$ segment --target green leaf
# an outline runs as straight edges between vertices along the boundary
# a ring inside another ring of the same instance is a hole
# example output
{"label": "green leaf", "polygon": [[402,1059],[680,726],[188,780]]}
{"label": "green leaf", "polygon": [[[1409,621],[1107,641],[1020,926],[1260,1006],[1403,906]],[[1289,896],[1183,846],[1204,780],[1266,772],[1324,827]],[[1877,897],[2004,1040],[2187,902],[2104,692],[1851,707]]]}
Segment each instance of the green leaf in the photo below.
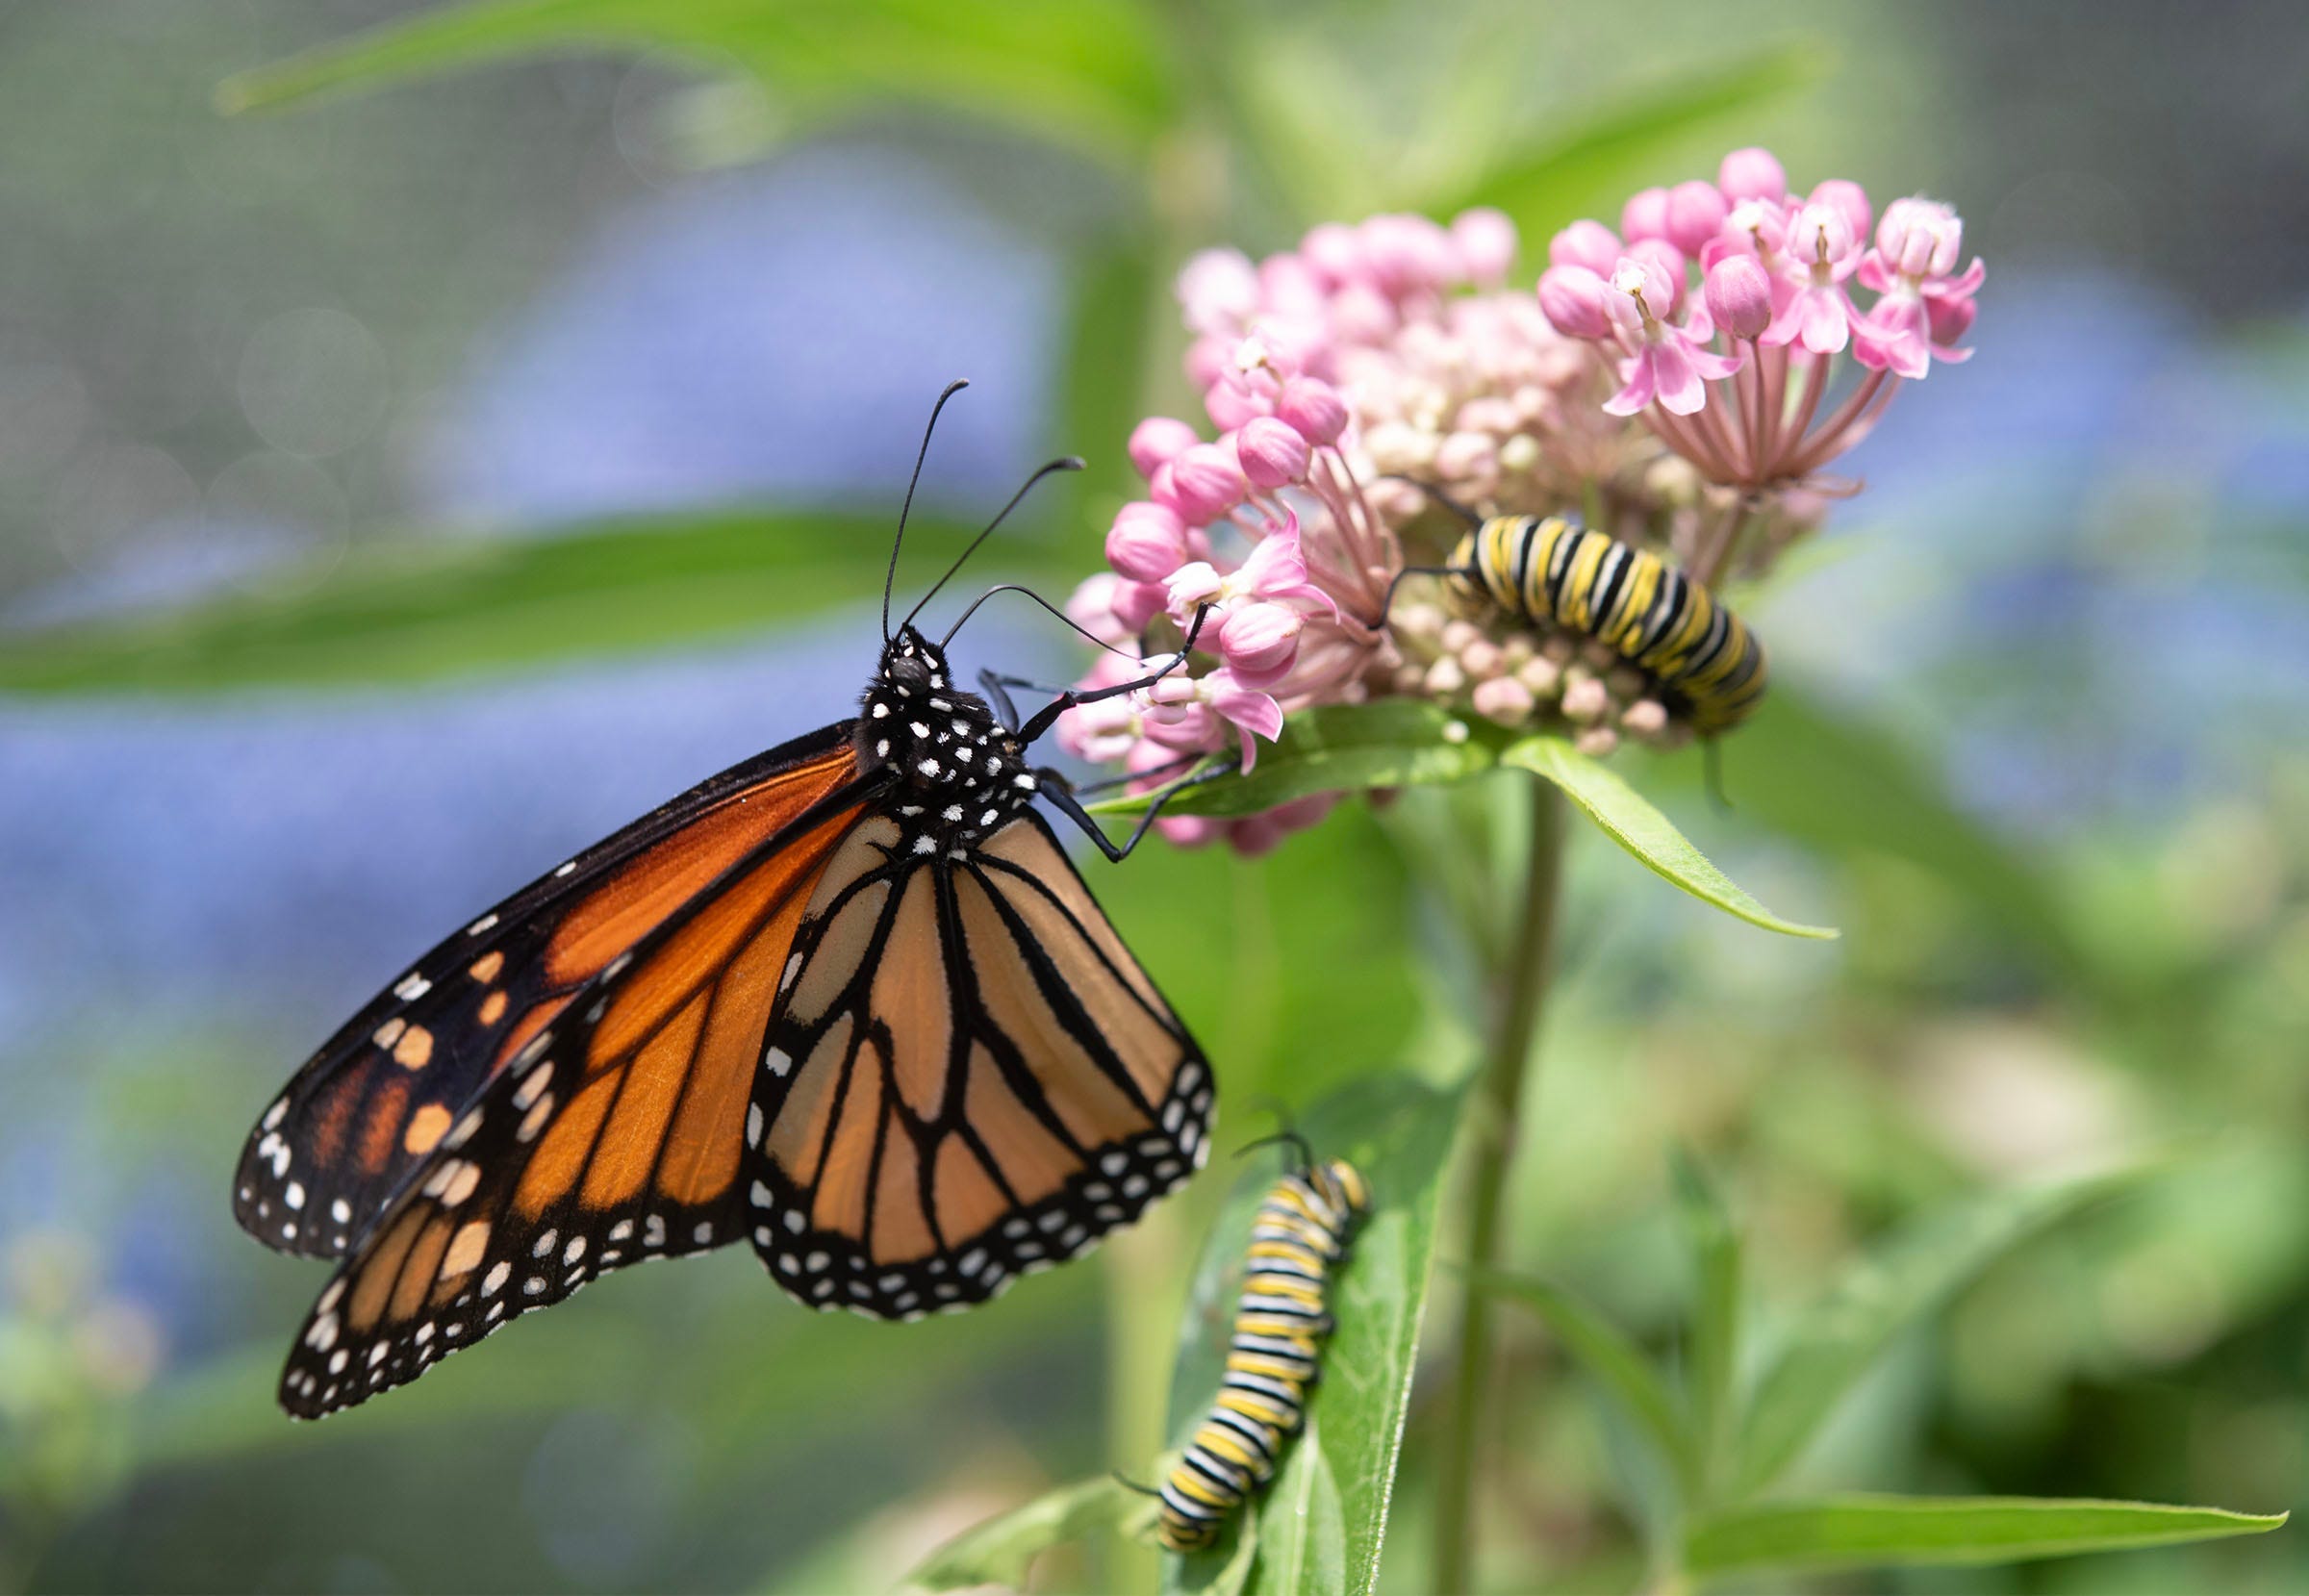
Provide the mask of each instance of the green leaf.
{"label": "green leaf", "polygon": [[2089,977],[2093,973],[2042,873],[1991,827],[1962,811],[1948,797],[1943,783],[1883,731],[1837,711],[1794,686],[1776,681],[1763,711],[1724,743],[1726,780],[1743,820],[1774,829],[1822,852],[1845,856],[1888,856],[1906,860],[1966,896],[2011,937],[2014,946],[2041,958],[2047,951],[2066,974]]}
{"label": "green leaf", "polygon": [[1528,238],[1544,239],[1576,215],[1601,211],[1615,217],[1619,201],[1633,186],[1696,174],[1667,170],[1664,164],[1709,127],[1823,79],[1834,63],[1827,51],[1812,40],[1796,39],[1668,78],[1583,116],[1576,114],[1537,141],[1505,155],[1462,190],[1427,208],[1446,216],[1473,205],[1496,206],[1515,220]]}
{"label": "green leaf", "polygon": [[[254,686],[403,682],[616,653],[738,634],[879,594],[893,523],[886,516],[806,511],[765,511],[699,519],[624,521],[555,537],[398,539],[356,551],[324,574],[288,576],[269,587],[157,613],[141,612],[0,635],[0,691],[52,694],[130,691],[180,693]],[[907,532],[908,570],[939,570],[977,529],[917,516]],[[1012,570],[1037,557],[1015,540],[1002,553]]]}
{"label": "green leaf", "polygon": [[1539,1314],[1572,1355],[1613,1400],[1634,1430],[1649,1443],[1661,1463],[1689,1489],[1697,1482],[1698,1454],[1685,1407],[1639,1347],[1592,1306],[1568,1290],[1537,1279],[1497,1271],[1471,1269],[1465,1272],[1470,1286],[1524,1305]]}
{"label": "green leaf", "polygon": [[[1183,790],[1164,812],[1182,815],[1242,816],[1317,793],[1459,781],[1495,767],[1502,739],[1496,728],[1431,703],[1408,699],[1387,699],[1365,705],[1319,707],[1291,716],[1278,744],[1260,747],[1253,773]],[[1091,807],[1094,814],[1141,814],[1150,800],[1144,794],[1111,798]]]}
{"label": "green leaf", "polygon": [[1702,1481],[1713,1473],[1735,1417],[1736,1386],[1740,1322],[1741,1241],[1716,1190],[1693,1158],[1679,1148],[1671,1163],[1677,1213],[1693,1263],[1697,1292],[1690,1331],[1687,1384]]}
{"label": "green leaf", "polygon": [[855,103],[912,99],[1017,126],[1073,149],[1131,164],[1172,119],[1177,94],[1173,58],[1138,0],[1011,0],[1002,6],[956,6],[932,0],[479,0],[433,10],[238,75],[218,88],[217,104],[228,113],[276,107],[323,92],[369,88],[449,69],[551,51],[665,49],[692,54],[705,70],[737,64],[776,89],[782,99],[820,118]]}
{"label": "green leaf", "polygon": [[[1460,1094],[1426,1087],[1407,1076],[1387,1074],[1354,1082],[1309,1112],[1299,1127],[1317,1155],[1347,1157],[1367,1177],[1375,1205],[1332,1284],[1332,1303],[1337,1326],[1325,1351],[1322,1380],[1308,1400],[1307,1430],[1292,1444],[1258,1509],[1247,1589],[1260,1593],[1312,1589],[1367,1592],[1375,1587],[1428,1293],[1437,1198],[1458,1118]],[[1276,1178],[1271,1168],[1245,1171],[1206,1246],[1189,1296],[1172,1401],[1173,1436],[1183,1443],[1218,1389],[1253,1210]],[[1229,1558],[1229,1544],[1207,1553],[1165,1559],[1164,1589],[1174,1591],[1209,1589]]]}
{"label": "green leaf", "polygon": [[1693,896],[1760,927],[1804,938],[1835,938],[1834,928],[1810,925],[1777,917],[1728,878],[1655,807],[1603,764],[1577,751],[1565,739],[1546,736],[1522,739],[1503,751],[1500,762],[1535,772],[1553,782],[1611,838],[1649,869]]}
{"label": "green leaf", "polygon": [[901,1582],[901,1588],[939,1591],[992,1585],[1023,1590],[1035,1557],[1053,1547],[1108,1526],[1135,1530],[1152,1521],[1157,1509],[1154,1502],[1134,1492],[1110,1476],[1064,1486],[968,1530],[938,1548]]}
{"label": "green leaf", "polygon": [[1711,1515],[1690,1525],[1686,1547],[1686,1569],[1700,1578],[1772,1570],[1991,1563],[2184,1543],[2268,1532],[2285,1524],[2288,1514],[2250,1515],[2211,1508],[2098,1500],[1999,1497],[1904,1497],[1857,1494],[1761,1504]]}
{"label": "green leaf", "polygon": [[[1239,817],[1316,793],[1461,781],[1503,765],[1527,769],[1553,782],[1615,841],[1655,873],[1700,899],[1761,927],[1806,938],[1833,938],[1837,932],[1779,918],[1722,874],[1666,818],[1621,778],[1559,737],[1517,734],[1428,701],[1384,698],[1372,704],[1318,707],[1290,717],[1278,743],[1260,748],[1254,772],[1183,788],[1169,803],[1166,813]],[[1141,814],[1152,799],[1144,794],[1115,798],[1091,806],[1095,814]]]}
{"label": "green leaf", "polygon": [[1782,1338],[1780,1349],[1756,1387],[1738,1444],[1736,1494],[1746,1497],[1768,1485],[1794,1459],[1898,1331],[1936,1308],[1997,1259],[2093,1203],[2132,1188],[2170,1166],[2151,1160],[2098,1175],[1994,1194],[1923,1220],[1862,1260],[1822,1299],[1799,1315]]}

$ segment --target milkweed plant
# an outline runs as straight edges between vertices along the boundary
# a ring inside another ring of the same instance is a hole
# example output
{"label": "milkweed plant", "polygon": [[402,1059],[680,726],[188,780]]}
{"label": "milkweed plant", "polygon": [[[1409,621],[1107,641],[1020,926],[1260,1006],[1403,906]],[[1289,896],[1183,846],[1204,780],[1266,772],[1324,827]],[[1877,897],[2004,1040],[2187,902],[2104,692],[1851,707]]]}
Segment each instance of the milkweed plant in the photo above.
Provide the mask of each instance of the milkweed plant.
{"label": "milkweed plant", "polygon": [[[1865,1260],[1757,1381],[1741,1380],[1739,1235],[1702,1173],[1677,1165],[1678,1211],[1698,1290],[1680,1371],[1658,1370],[1627,1336],[1559,1286],[1504,1273],[1508,1177],[1551,975],[1567,799],[1664,876],[1764,926],[1809,935],[1738,892],[1602,761],[1629,742],[1671,750],[1715,729],[1594,629],[1469,600],[1445,565],[1473,519],[1565,516],[1681,572],[1690,584],[1759,583],[1865,484],[1840,467],[1910,385],[1966,358],[1985,265],[1964,254],[1964,220],[1952,206],[1919,195],[1878,205],[1858,183],[1833,178],[1799,191],[1769,150],[1738,148],[1705,178],[1632,194],[1617,221],[1574,220],[1549,239],[1544,265],[1519,264],[1516,227],[1492,209],[1326,223],[1263,260],[1217,247],[1186,260],[1175,284],[1202,420],[1148,416],[1127,442],[1144,491],[1112,515],[1103,570],[1081,581],[1065,608],[1106,649],[1078,685],[1102,689],[1144,672],[1141,657],[1188,651],[1185,665],[1143,691],[1070,710],[1057,728],[1065,747],[1129,789],[1116,813],[1172,800],[1156,823],[1171,842],[1260,854],[1325,819],[1349,793],[1503,767],[1529,773],[1514,930],[1489,970],[1485,1060],[1447,1101],[1466,1153],[1456,1237],[1429,1211],[1392,1269],[1424,1271],[1431,1254],[1465,1283],[1441,1421],[1414,1440],[1434,1482],[1427,1590],[1464,1592],[1481,1583],[1479,1500],[1498,1401],[1494,1305],[1535,1311],[1598,1382],[1667,1487],[1651,1518],[1654,1587],[1668,1591],[1780,1568],[2004,1559],[2245,1533],[2279,1520],[2143,1504],[2013,1498],[1778,1497],[1769,1489],[1892,1332],[2002,1251],[2138,1176],[2133,1170],[1992,1200],[1953,1229],[1962,1242],[1904,1241],[1897,1264]],[[1399,1381],[1391,1422],[1330,1421],[1318,1392],[1309,1430],[1235,1537],[1170,1563],[1165,1588],[1370,1589],[1419,1328],[1391,1317],[1381,1262],[1389,1174],[1383,1156],[1370,1171],[1382,1218],[1341,1286],[1338,1363],[1362,1356]],[[1107,1508],[1145,1527],[1154,1508],[1102,1481],[993,1522],[950,1546],[918,1576],[931,1586],[1024,1575],[1026,1555]],[[1214,1318],[1241,1234],[1222,1227],[1189,1314]],[[1369,757],[1368,727],[1433,735],[1435,761]],[[1357,1492],[1377,1497],[1377,1526],[1324,1528]],[[1403,1136],[1401,1171],[1440,1164],[1442,1146]],[[1184,1361],[1173,1417],[1194,1408]],[[1236,773],[1205,785],[1180,782],[1188,771]]]}
{"label": "milkweed plant", "polygon": [[[1129,457],[1137,484],[1077,529],[1104,532],[1104,570],[1038,566],[1101,649],[1081,685],[1159,679],[1064,715],[1056,735],[1115,790],[1091,811],[1154,822],[1209,883],[1261,852],[1296,890],[1261,899],[1304,938],[1332,915],[1355,926],[1319,951],[1279,938],[1275,957],[1313,963],[1369,931],[1406,942],[1395,907],[1306,830],[1383,806],[1439,954],[1428,989],[1454,996],[1406,1057],[1363,1036],[1353,965],[1306,976],[1293,1001],[1327,1001],[1325,1055],[1265,1016],[1200,1012],[1234,1146],[1262,1134],[1256,1071],[1303,1065],[1344,1085],[1286,1110],[1275,1147],[1208,1173],[1101,1254],[1105,1304],[1107,1458],[1116,1471],[1047,1491],[948,1540],[904,1577],[907,1589],[1002,1587],[1374,1593],[1419,1591],[1527,1588],[1538,1550],[1552,1577],[1660,1592],[1781,1587],[1798,1573],[2034,1559],[2268,1532],[2283,1516],[2077,1498],[1884,1495],[1825,1489],[1822,1437],[1902,1333],[2034,1236],[2160,1176],[2151,1160],[1938,1206],[1867,1246],[1815,1299],[1756,1312],[1746,1232],[1707,1169],[1671,1153],[1663,1222],[1685,1287],[1664,1358],[1560,1281],[1507,1267],[1537,1252],[1507,1199],[1552,995],[1565,847],[1584,823],[1701,901],[1785,936],[1833,935],[1775,915],[1713,865],[1640,791],[1772,720],[1709,714],[1659,650],[1675,624],[1742,609],[1863,486],[1847,458],[1936,367],[1967,360],[1984,272],[1954,207],[1833,179],[1797,190],[1771,152],[1736,149],[1707,177],[1633,193],[1612,221],[1571,218],[1568,198],[1668,161],[1702,125],[1820,71],[1805,47],[1719,58],[1654,96],[1529,121],[1467,115],[1467,71],[1431,75],[1435,138],[1408,160],[1359,105],[1322,133],[1248,101],[1346,55],[1309,20],[1302,51],[1265,50],[1284,9],[1108,3],[808,8],[468,0],[241,75],[217,94],[235,112],[531,50],[663,45],[768,91],[686,101],[700,161],[749,159],[857,111],[909,106],[895,127],[991,121],[1110,184],[1132,229],[1084,252],[1068,341],[1070,447]],[[11,641],[15,686],[210,686],[437,671],[760,621],[815,615],[885,583],[887,518],[807,506],[672,526],[505,545],[444,538],[419,570],[353,562],[315,592]],[[818,1473],[783,1522],[816,1521],[834,1482],[817,1437],[902,1401],[909,1458],[922,1457],[918,1377],[989,1330],[948,1321],[754,1352],[698,1380],[733,1452],[790,1427]],[[26,1560],[26,1529],[102,1493],[78,1417],[153,1379],[154,1352],[52,1378],[89,1326],[36,1294],[0,1321],[0,1584]],[[1602,1417],[1611,1485],[1635,1534],[1567,1549],[1513,1484],[1561,1457],[1536,1362],[1503,1354],[1508,1315],[1527,1315]],[[1256,1211],[1299,1160],[1351,1164],[1370,1199],[1320,1247],[1322,1286],[1279,1318],[1242,1287],[1306,1259],[1252,1251]],[[1228,1438],[1269,1455],[1246,1487],[1199,1492],[1191,1552],[1161,1554],[1156,1486]],[[1136,337],[1174,270],[1188,393],[1150,416]],[[1326,222],[1264,259],[1223,246],[1228,215],[1308,217],[1442,193],[1434,211]],[[1288,1385],[1247,1429],[1219,1418],[1233,1339],[1249,1325]],[[233,1434],[197,1381],[184,1421],[136,1426],[161,1459],[273,1445]],[[1142,850],[1117,889],[1168,895],[1173,955],[1231,900],[1175,895],[1164,860]],[[880,1514],[820,1538],[785,1589],[836,1584],[827,1557],[904,1540]],[[1487,7],[1476,31],[1517,95],[1543,29]],[[1837,741],[1787,735],[1811,786],[1834,786]],[[568,1386],[548,1377],[507,1401],[564,1412]],[[1740,691],[1764,686],[1768,624],[1752,633]],[[851,1386],[819,1357],[837,1344],[873,1373]],[[1275,1010],[1273,969],[1224,977]],[[1180,1238],[1215,1213],[1190,1269]],[[1070,249],[1090,235],[1055,199]],[[1556,226],[1539,257],[1517,227]]]}

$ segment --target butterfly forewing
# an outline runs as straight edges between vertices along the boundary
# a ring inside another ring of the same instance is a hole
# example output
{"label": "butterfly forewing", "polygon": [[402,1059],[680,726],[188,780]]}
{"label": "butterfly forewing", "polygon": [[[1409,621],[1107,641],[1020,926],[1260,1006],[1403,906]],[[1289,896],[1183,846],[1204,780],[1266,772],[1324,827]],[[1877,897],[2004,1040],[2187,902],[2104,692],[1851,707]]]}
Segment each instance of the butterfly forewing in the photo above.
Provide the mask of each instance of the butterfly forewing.
{"label": "butterfly forewing", "polygon": [[853,784],[797,818],[606,963],[468,1104],[319,1298],[292,1353],[279,1394],[292,1414],[317,1417],[415,1378],[435,1359],[525,1311],[560,1301],[596,1275],[639,1259],[704,1250],[737,1237],[745,1222],[738,1133],[785,962],[814,887],[861,812]]}
{"label": "butterfly forewing", "polygon": [[301,1069],[249,1134],[235,1179],[235,1217],[251,1234],[281,1251],[336,1256],[359,1240],[411,1173],[426,1159],[482,1090],[592,977],[738,861],[855,772],[846,722],[781,747],[712,778],[537,880],[448,937],[367,1005]]}
{"label": "butterfly forewing", "polygon": [[885,816],[861,823],[823,875],[796,943],[748,1119],[748,1191],[754,1246],[780,1284],[801,1302],[897,1319],[984,1301],[1018,1275],[1076,1255],[1181,1181],[1205,1157],[1212,1085],[1200,1051],[1109,925],[1039,816],[1024,810],[977,847],[924,853]]}

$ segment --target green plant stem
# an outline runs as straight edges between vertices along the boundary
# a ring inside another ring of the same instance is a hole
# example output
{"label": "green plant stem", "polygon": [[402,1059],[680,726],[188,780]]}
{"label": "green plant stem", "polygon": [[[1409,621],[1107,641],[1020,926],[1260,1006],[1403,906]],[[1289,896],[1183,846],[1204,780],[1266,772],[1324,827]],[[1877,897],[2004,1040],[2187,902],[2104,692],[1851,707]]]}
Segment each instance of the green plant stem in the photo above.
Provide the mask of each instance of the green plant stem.
{"label": "green plant stem", "polygon": [[[1563,799],[1552,782],[1530,781],[1531,817],[1529,853],[1510,950],[1495,975],[1500,996],[1498,1024],[1484,1074],[1471,1099],[1474,1145],[1464,1255],[1476,1268],[1496,1268],[1501,1260],[1503,1209],[1522,1099],[1544,1009],[1553,959],[1565,823]],[[1484,1293],[1469,1291],[1464,1298],[1446,1427],[1440,1442],[1433,1588],[1440,1596],[1459,1596],[1471,1588],[1475,1512],[1474,1488],[1485,1414],[1499,1406],[1490,1378],[1492,1359],[1491,1303]]]}

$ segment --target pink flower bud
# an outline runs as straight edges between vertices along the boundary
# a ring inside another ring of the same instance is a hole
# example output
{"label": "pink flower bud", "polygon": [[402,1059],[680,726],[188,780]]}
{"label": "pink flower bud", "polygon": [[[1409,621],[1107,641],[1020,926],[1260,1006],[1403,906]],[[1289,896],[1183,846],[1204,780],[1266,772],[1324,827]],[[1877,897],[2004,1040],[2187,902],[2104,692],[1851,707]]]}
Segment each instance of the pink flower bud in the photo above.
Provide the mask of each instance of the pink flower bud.
{"label": "pink flower bud", "polygon": [[1305,479],[1310,455],[1308,441],[1285,421],[1262,415],[1246,421],[1234,434],[1237,458],[1245,476],[1257,488],[1271,490]]}
{"label": "pink flower bud", "polygon": [[1368,269],[1379,289],[1396,298],[1442,288],[1451,280],[1457,264],[1446,232],[1430,218],[1414,215],[1379,215],[1364,221],[1358,231]]}
{"label": "pink flower bud", "polygon": [[1666,238],[1668,193],[1664,188],[1652,188],[1637,191],[1625,203],[1621,219],[1621,233],[1630,242],[1648,238]]}
{"label": "pink flower bud", "polygon": [[1865,190],[1856,183],[1846,180],[1830,179],[1816,186],[1810,196],[1812,204],[1832,204],[1841,213],[1848,226],[1850,239],[1856,243],[1867,239],[1873,212]]}
{"label": "pink flower bud", "polygon": [[1197,338],[1190,345],[1183,360],[1183,367],[1188,378],[1198,391],[1206,389],[1232,369],[1232,356],[1238,341],[1231,337],[1214,334]]}
{"label": "pink flower bud", "polygon": [[1680,251],[1664,238],[1643,238],[1630,244],[1628,255],[1643,263],[1649,283],[1647,290],[1647,303],[1654,317],[1664,320],[1673,318],[1681,309],[1687,287],[1686,263]]}
{"label": "pink flower bud", "polygon": [[1495,287],[1504,281],[1516,254],[1517,239],[1515,226],[1503,213],[1486,207],[1464,212],[1453,220],[1450,231],[1468,279],[1479,286]]}
{"label": "pink flower bud", "polygon": [[1267,404],[1251,387],[1236,376],[1230,374],[1211,385],[1205,396],[1205,409],[1213,423],[1224,431],[1231,431],[1250,420],[1267,415]]}
{"label": "pink flower bud", "polygon": [[1275,408],[1278,418],[1289,424],[1313,446],[1334,445],[1346,427],[1349,417],[1348,408],[1336,389],[1317,378],[1295,376],[1283,385]]}
{"label": "pink flower bud", "polygon": [[[1219,837],[1230,823],[1210,817],[1172,815],[1166,814],[1156,819],[1155,827],[1168,843],[1180,848],[1194,848],[1205,846]],[[1176,757],[1166,749],[1163,754],[1166,759]]]}
{"label": "pink flower bud", "polygon": [[1758,199],[1779,201],[1787,195],[1787,183],[1783,166],[1770,152],[1761,147],[1748,147],[1728,152],[1719,166],[1718,187],[1730,200]]}
{"label": "pink flower bud", "polygon": [[1608,336],[1612,325],[1606,306],[1610,291],[1603,276],[1585,265],[1560,264],[1552,266],[1538,279],[1537,295],[1541,310],[1559,332],[1571,339],[1599,340]]}
{"label": "pink flower bud", "polygon": [[1887,262],[1897,271],[1911,277],[1944,276],[1954,272],[1961,250],[1963,228],[1961,217],[1949,206],[1918,196],[1895,200],[1889,205],[1876,233],[1876,244]]}
{"label": "pink flower bud", "polygon": [[1168,592],[1161,584],[1131,581],[1125,579],[1111,593],[1108,599],[1112,614],[1127,638],[1142,634],[1154,617],[1167,607]]}
{"label": "pink flower bud", "polygon": [[1177,513],[1181,520],[1192,525],[1205,525],[1221,518],[1242,500],[1246,483],[1232,458],[1217,445],[1199,443],[1183,451],[1165,468],[1170,473],[1167,483],[1157,480],[1154,485],[1155,495]]}
{"label": "pink flower bud", "polygon": [[1299,253],[1319,280],[1332,289],[1361,276],[1364,269],[1361,247],[1356,229],[1345,224],[1328,221],[1311,229],[1303,240]]}
{"label": "pink flower bud", "polygon": [[1176,291],[1187,326],[1200,334],[1238,334],[1259,306],[1259,289],[1256,273],[1248,258],[1236,249],[1214,248],[1199,252],[1187,262],[1177,280]]}
{"label": "pink flower bud", "polygon": [[1345,284],[1333,296],[1332,306],[1334,332],[1342,342],[1353,343],[1379,343],[1393,336],[1401,320],[1392,302],[1374,287],[1359,281]]}
{"label": "pink flower bud", "polygon": [[1472,691],[1472,703],[1477,713],[1497,723],[1510,726],[1517,725],[1529,719],[1536,703],[1529,688],[1511,675],[1480,681]]}
{"label": "pink flower bud", "polygon": [[1461,431],[1452,433],[1445,437],[1436,452],[1435,469],[1445,478],[1454,481],[1465,481],[1494,475],[1498,463],[1496,441],[1486,434]]}
{"label": "pink flower bud", "polygon": [[1240,686],[1256,691],[1265,691],[1287,675],[1296,662],[1305,618],[1286,604],[1256,602],[1242,606],[1227,616],[1220,628],[1219,648],[1223,661]]}
{"label": "pink flower bud", "polygon": [[1696,180],[1679,184],[1667,193],[1666,237],[1684,255],[1696,257],[1707,242],[1720,232],[1730,212],[1730,203],[1714,185]]}
{"label": "pink flower bud", "polygon": [[1256,269],[1264,311],[1269,315],[1297,316],[1317,314],[1324,296],[1324,285],[1314,268],[1298,254],[1281,253],[1262,260]]}
{"label": "pink flower bud", "polygon": [[1157,503],[1138,501],[1123,506],[1105,539],[1105,551],[1110,565],[1124,576],[1143,583],[1162,582],[1189,557],[1184,525],[1173,511]]}
{"label": "pink flower bud", "polygon": [[1592,219],[1583,219],[1574,222],[1555,235],[1549,244],[1549,259],[1552,266],[1581,266],[1601,277],[1608,276],[1622,252],[1621,241],[1611,229]]}
{"label": "pink flower bud", "polygon": [[1201,440],[1195,429],[1185,422],[1166,417],[1149,417],[1132,430],[1128,446],[1130,459],[1142,476],[1151,477],[1155,469]]}
{"label": "pink flower bud", "polygon": [[1708,315],[1716,327],[1735,339],[1751,340],[1760,336],[1772,320],[1771,282],[1756,256],[1733,252],[1717,260],[1705,278],[1704,297]]}

